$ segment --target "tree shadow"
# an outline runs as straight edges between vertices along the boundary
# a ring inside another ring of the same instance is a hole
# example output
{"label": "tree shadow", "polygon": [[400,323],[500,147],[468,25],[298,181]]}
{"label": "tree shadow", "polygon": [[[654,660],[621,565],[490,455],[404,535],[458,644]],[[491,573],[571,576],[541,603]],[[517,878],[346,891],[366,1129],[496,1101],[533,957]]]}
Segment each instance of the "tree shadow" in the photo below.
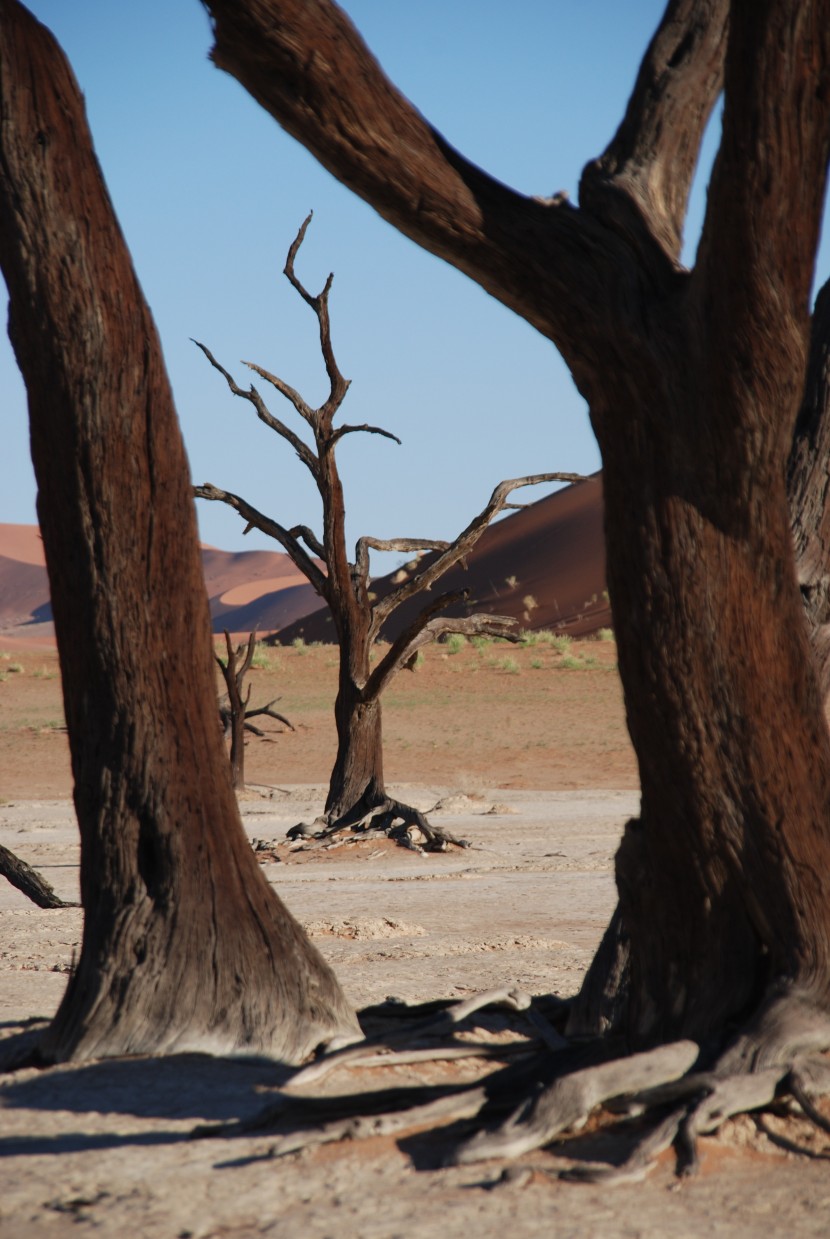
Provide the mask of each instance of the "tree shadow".
{"label": "tree shadow", "polygon": [[[37,1112],[71,1113],[79,1116],[124,1115],[139,1120],[168,1121],[172,1123],[235,1123],[255,1116],[291,1073],[291,1068],[263,1057],[225,1059],[192,1053],[166,1057],[101,1060],[85,1065],[52,1067],[16,1080],[11,1076],[0,1090],[0,1104],[7,1113],[15,1109]],[[55,1134],[10,1135],[0,1139],[0,1157],[68,1152],[128,1145],[148,1145],[189,1140],[191,1128],[148,1131],[140,1126],[126,1133],[122,1124],[120,1130],[109,1132],[76,1130]]]}

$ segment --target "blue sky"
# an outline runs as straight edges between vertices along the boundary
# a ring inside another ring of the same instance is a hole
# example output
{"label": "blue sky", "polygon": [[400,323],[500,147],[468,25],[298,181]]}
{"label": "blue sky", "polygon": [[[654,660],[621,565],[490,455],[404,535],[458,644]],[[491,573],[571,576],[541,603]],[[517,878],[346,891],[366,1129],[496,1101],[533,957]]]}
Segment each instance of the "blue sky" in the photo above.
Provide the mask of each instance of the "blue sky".
{"label": "blue sky", "polygon": [[[278,373],[317,405],[326,388],[314,317],[281,275],[288,246],[310,207],[315,215],[296,268],[314,293],[333,270],[332,332],[340,368],[353,384],[343,409],[344,420],[379,424],[402,438],[402,447],[375,436],[349,436],[340,448],[351,540],[360,535],[449,537],[461,530],[501,478],[552,470],[594,471],[600,462],[583,404],[553,346],[471,282],[400,235],[330,176],[229,78],[209,64],[210,23],[197,0],[150,0],[132,6],[110,0],[32,0],[31,9],[59,37],[85,95],[96,150],[160,334],[195,479],[236,491],[280,522],[319,525],[319,506],[311,480],[289,447],[257,422],[248,403],[235,399],[189,339],[204,341],[240,382],[248,382],[243,357]],[[470,159],[522,192],[546,195],[565,188],[575,197],[581,167],[607,144],[621,116],[642,54],[663,10],[660,0],[521,0],[509,6],[501,0],[418,0],[346,0],[345,7],[390,76],[439,130]],[[5,333],[0,341],[0,406],[4,411],[4,473],[0,522],[34,522],[35,485],[29,461],[25,395]],[[198,503],[202,539],[225,549],[277,549],[263,534],[242,535],[242,521],[223,505]],[[692,255],[704,195],[697,190],[686,245]],[[294,414],[274,392],[273,410],[289,420]]]}

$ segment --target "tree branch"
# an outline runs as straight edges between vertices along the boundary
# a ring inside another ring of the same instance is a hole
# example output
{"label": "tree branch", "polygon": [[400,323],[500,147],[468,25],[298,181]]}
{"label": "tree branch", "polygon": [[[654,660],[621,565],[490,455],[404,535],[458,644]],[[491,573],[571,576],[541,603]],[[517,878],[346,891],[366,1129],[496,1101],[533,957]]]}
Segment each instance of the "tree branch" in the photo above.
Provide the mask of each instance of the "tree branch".
{"label": "tree branch", "polygon": [[[772,0],[760,6],[749,0],[732,0],[724,85],[725,99],[722,141],[708,189],[706,216],[693,279],[699,304],[705,306],[706,346],[718,364],[712,377],[728,390],[738,384],[745,394],[741,405],[757,416],[757,407],[770,409],[768,433],[789,435],[801,393],[811,283],[824,199],[830,138],[827,101],[830,58],[830,13],[827,0],[802,0],[795,11],[789,0]],[[749,362],[745,342],[761,329],[768,338],[768,348]]]}
{"label": "tree branch", "polygon": [[241,5],[232,0],[202,0],[212,18],[215,43],[211,55],[216,66],[234,76],[261,106],[315,155],[328,170],[414,241],[460,269],[558,343],[568,337],[576,350],[595,329],[592,310],[607,294],[607,277],[601,260],[604,229],[561,199],[539,200],[516,193],[468,161],[437,132],[389,81],[346,15],[330,0],[258,0],[257,4]]}
{"label": "tree branch", "polygon": [[253,362],[243,360],[243,364],[267,381],[289,401],[300,415],[312,428],[316,428],[317,412],[309,406],[298,392],[289,384],[264,368]]}
{"label": "tree branch", "polygon": [[465,617],[428,617],[466,595],[467,591],[458,591],[444,596],[419,616],[392,645],[386,655],[373,671],[364,688],[364,700],[369,701],[379,696],[394,676],[420,649],[445,635],[457,633],[467,636],[483,634],[517,642],[521,639],[513,630],[517,622],[513,617],[482,614]]}
{"label": "tree branch", "polygon": [[315,415],[315,434],[325,430],[327,438],[330,434],[332,420],[347,394],[351,382],[343,377],[337,365],[332,348],[328,301],[334,275],[330,274],[321,293],[315,297],[308,292],[295,273],[295,260],[313,215],[310,211],[289,250],[284,273],[294,288],[314,311],[318,319],[321,348],[330,385],[330,393],[328,399]]}
{"label": "tree branch", "polygon": [[295,731],[293,724],[284,716],[275,711],[273,707],[280,698],[276,698],[264,706],[250,710],[246,709],[245,714],[246,725],[248,719],[255,717],[264,715],[281,722],[291,730]]}
{"label": "tree branch", "polygon": [[[215,358],[209,349],[198,340],[191,340],[204,353],[211,365],[223,375],[232,393],[236,396],[249,401],[254,407],[261,421],[291,444],[299,457],[316,479],[319,475],[319,465],[315,454],[295,433],[269,411],[257,390],[253,385],[247,390],[239,387],[231,375]],[[313,426],[313,412],[302,400],[300,396],[285,384],[280,387],[280,381],[251,363],[244,363],[270,381],[285,395],[290,392],[289,398],[297,410]]]}
{"label": "tree branch", "polygon": [[[559,481],[572,483],[590,481],[590,477],[572,473],[557,472],[527,476],[517,479],[503,481],[496,486],[487,505],[443,552],[421,571],[380,600],[375,606],[373,616],[372,635],[377,634],[386,619],[405,601],[416,593],[430,589],[434,583],[452,567],[469,554],[489,524],[507,505],[508,496],[517,488]],[[373,545],[370,539],[366,545]]]}
{"label": "tree branch", "polygon": [[319,558],[325,561],[325,549],[321,542],[310,528],[304,525],[298,525],[293,527],[288,531],[291,536],[295,538],[302,538],[306,543],[310,550]]}
{"label": "tree branch", "polygon": [[400,552],[407,553],[428,550],[445,550],[451,545],[447,542],[438,540],[401,538],[388,540],[377,539],[370,536],[365,536],[358,539],[356,546],[355,567],[358,579],[363,584],[367,583],[369,572],[369,548],[385,552]]}
{"label": "tree branch", "polygon": [[394,434],[381,428],[365,424],[359,425],[344,425],[335,430],[332,434],[330,442],[333,447],[344,435],[358,432],[362,432],[380,435],[389,439],[400,445],[402,441]]}
{"label": "tree branch", "polygon": [[260,512],[239,496],[208,483],[193,487],[195,497],[224,503],[238,511],[247,523],[279,542],[302,573],[320,596],[329,601],[327,578],[300,544],[294,534]]}
{"label": "tree branch", "polygon": [[722,84],[729,0],[671,0],[645,55],[623,121],[603,155],[585,167],[580,184],[580,206],[629,232],[633,219],[628,203],[633,203],[640,220],[644,217],[652,234],[674,260],[679,259],[687,201],[705,128]]}

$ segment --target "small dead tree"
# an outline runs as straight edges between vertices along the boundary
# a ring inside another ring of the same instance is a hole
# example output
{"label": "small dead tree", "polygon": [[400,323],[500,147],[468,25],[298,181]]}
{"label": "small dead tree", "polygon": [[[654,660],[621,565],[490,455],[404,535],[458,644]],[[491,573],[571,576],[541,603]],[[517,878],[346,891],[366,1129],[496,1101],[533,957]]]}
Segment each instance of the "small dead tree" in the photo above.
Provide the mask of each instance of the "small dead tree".
{"label": "small dead tree", "polygon": [[[417,811],[390,798],[385,791],[382,762],[381,695],[395,675],[424,646],[449,633],[488,634],[516,641],[513,618],[480,614],[455,618],[441,613],[467,596],[465,591],[449,592],[432,599],[393,643],[374,669],[369,656],[384,622],[405,600],[430,589],[450,568],[467,557],[490,522],[504,509],[518,506],[508,500],[517,488],[555,481],[582,481],[582,474],[546,473],[500,482],[485,507],[453,542],[421,538],[380,539],[362,536],[357,542],[354,561],[349,560],[345,527],[345,502],[334,450],[345,435],[359,432],[376,434],[400,443],[392,433],[371,424],[333,426],[350,384],[340,372],[333,352],[329,314],[330,274],[320,295],[310,295],[295,273],[295,261],[312,217],[309,213],[290,248],[284,272],[290,283],[318,318],[320,343],[330,386],[327,401],[315,410],[284,380],[251,361],[244,363],[288,401],[313,432],[313,447],[270,412],[256,387],[241,388],[205,345],[194,341],[225,379],[232,393],[252,404],[260,420],[290,444],[313,477],[322,500],[323,530],[321,539],[306,526],[283,527],[237,495],[207,483],[195,488],[196,497],[225,503],[238,511],[246,522],[246,531],[256,528],[277,540],[331,609],[340,649],[339,685],[335,707],[338,747],[325,808],[329,828],[356,825],[369,816],[380,817],[387,829],[399,818],[414,837],[429,848],[443,848],[451,838],[429,826]],[[411,553],[431,550],[438,553],[384,597],[376,601],[370,593],[370,550]]]}
{"label": "small dead tree", "polygon": [[230,739],[230,760],[233,789],[244,789],[244,734],[246,730],[260,737],[266,734],[248,720],[254,717],[267,715],[294,730],[289,720],[274,710],[278,697],[261,707],[249,709],[251,685],[243,698],[244,680],[252,664],[256,643],[256,632],[251,632],[246,646],[242,644],[234,648],[229,632],[224,630],[227,653],[227,662],[216,654],[216,661],[222,673],[227,688],[227,696],[219,700],[219,715],[225,739]]}

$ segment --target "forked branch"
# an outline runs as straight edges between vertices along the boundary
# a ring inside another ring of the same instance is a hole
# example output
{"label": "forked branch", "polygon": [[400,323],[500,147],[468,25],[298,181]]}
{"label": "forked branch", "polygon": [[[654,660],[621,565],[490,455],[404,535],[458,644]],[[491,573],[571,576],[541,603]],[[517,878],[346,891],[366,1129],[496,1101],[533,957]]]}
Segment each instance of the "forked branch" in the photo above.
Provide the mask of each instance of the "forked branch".
{"label": "forked branch", "polygon": [[674,260],[679,259],[688,197],[703,135],[722,84],[729,0],[671,0],[645,55],[623,121],[603,155],[585,168],[580,185],[580,206],[630,229],[633,219],[621,215],[620,193],[627,196],[646,220],[650,231]]}
{"label": "forked branch", "polygon": [[[304,441],[269,411],[256,388],[252,386],[247,390],[239,386],[228,371],[219,363],[208,348],[197,340],[192,340],[204,354],[212,366],[223,375],[233,395],[248,400],[254,407],[261,421],[287,441],[294,449],[299,457],[314,476],[318,478],[319,468],[316,456]],[[270,381],[288,398],[305,419],[312,424],[313,412],[295,391],[272,376],[250,363],[244,363]]]}
{"label": "forked branch", "polygon": [[[554,482],[565,482],[572,483],[590,481],[590,477],[576,473],[555,472],[527,476],[517,479],[503,481],[496,486],[487,505],[442,553],[409,579],[378,601],[374,609],[372,633],[376,636],[384,622],[402,603],[415,594],[427,590],[454,565],[467,557],[491,521],[503,510],[509,506],[508,499],[512,492],[520,488]],[[372,545],[371,540],[364,540],[367,546]]]}
{"label": "forked branch", "polygon": [[278,541],[284,548],[296,566],[307,578],[317,593],[327,601],[329,600],[327,578],[299,542],[297,532],[305,538],[310,533],[314,545],[320,548],[320,544],[305,526],[298,527],[293,531],[286,529],[259,511],[241,497],[208,483],[194,487],[194,496],[207,500],[222,502],[238,511],[248,524]]}
{"label": "forked branch", "polygon": [[329,433],[334,416],[345,397],[351,382],[343,377],[336,362],[332,346],[328,302],[333,278],[330,274],[321,293],[316,297],[309,293],[297,276],[295,270],[295,260],[313,215],[310,211],[289,250],[284,272],[289,281],[302,298],[314,311],[318,319],[321,348],[330,385],[329,398],[317,413],[319,429]]}
{"label": "forked branch", "polygon": [[434,614],[466,596],[467,591],[457,591],[439,598],[431,608],[427,608],[394,642],[385,656],[373,671],[364,689],[364,697],[368,701],[379,696],[397,672],[407,665],[420,649],[446,635],[459,634],[464,636],[485,635],[517,643],[521,639],[514,631],[517,621],[511,617],[486,614],[478,614],[466,617],[441,617]]}

